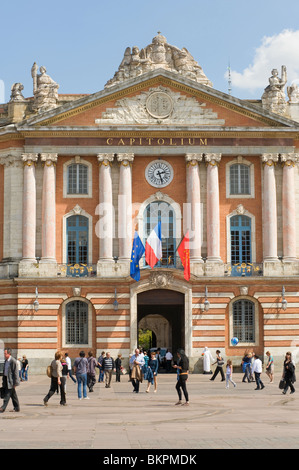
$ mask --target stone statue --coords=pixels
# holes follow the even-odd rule
[[[10,102],[22,102],[26,100],[22,94],[24,87],[21,83],[14,83],[11,88],[11,91]]]
[[[47,111],[56,107],[58,103],[58,90],[59,86],[50,76],[46,74],[46,68],[42,65],[39,70],[41,74],[37,74],[38,66],[34,63],[31,70],[31,74],[33,79],[33,84],[34,102],[33,109],[39,112]]]
[[[284,114],[286,110],[286,106],[285,91],[284,91],[287,80],[286,67],[282,65],[281,72],[281,78],[279,78],[277,69],[273,69],[271,77],[269,79],[269,85],[266,87],[262,96],[262,104],[264,108],[272,112],[279,114]]]
[[[113,78],[108,81],[105,86],[108,87],[139,76],[149,71],[161,68],[178,73],[188,78],[207,86],[212,86],[212,84],[205,75],[201,67],[193,58],[186,48],[180,49],[167,43],[167,39],[160,33],[152,39],[152,43],[141,50],[136,46],[131,49],[130,47],[126,48],[123,60]]]
[[[299,103],[299,88],[297,84],[296,83],[292,83],[291,86],[287,87],[287,92],[289,99],[289,103],[294,104],[295,104]]]

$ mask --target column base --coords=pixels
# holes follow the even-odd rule
[[[205,267],[205,275],[209,277],[220,277],[224,276],[224,265],[223,261],[219,258],[210,258],[206,260]]]
[[[199,259],[191,259],[190,262],[190,270],[191,274],[196,276],[199,277],[206,275],[205,274],[205,266],[204,262],[202,258],[197,258]]]
[[[21,277],[39,277],[39,265],[37,261],[38,260],[30,259],[23,259],[19,262],[18,271],[18,276]]]
[[[113,259],[109,260],[99,260],[97,264],[97,278],[117,278],[128,277],[130,274],[130,260],[119,260],[116,262]]]
[[[39,263],[39,276],[47,278],[48,277],[55,277],[57,276],[58,266],[56,260],[52,259],[41,259]]]
[[[264,276],[279,277],[284,275],[283,268],[283,263],[277,258],[270,258],[263,261],[263,274]]]

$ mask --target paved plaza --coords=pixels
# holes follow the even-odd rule
[[[255,391],[255,384],[242,383],[242,373],[233,375],[238,387],[226,389],[225,382],[221,382],[218,376],[214,383],[209,380],[210,376],[199,374],[190,375],[188,382],[188,389],[190,397],[190,406],[175,406],[177,395],[175,390],[176,374],[159,374],[158,379],[158,392],[145,393],[146,384],[142,382],[139,394],[132,393],[132,385],[128,381],[128,376],[121,376],[121,383],[116,383],[114,376],[110,390],[102,384],[97,383],[94,392],[89,394],[90,400],[77,400],[76,385],[69,379],[67,383],[67,407],[59,406],[60,397],[56,394],[51,398],[47,408],[43,404],[43,399],[49,389],[50,379],[45,375],[31,375],[28,382],[21,383],[17,390],[21,406],[20,413],[11,412],[13,406],[10,402],[5,413],[0,415],[1,449],[50,449],[54,448],[77,449],[166,449],[170,450],[187,449],[269,449],[299,448],[299,392],[292,395],[283,395],[278,387],[278,374],[273,385],[268,383],[268,378],[263,374],[265,390]]]

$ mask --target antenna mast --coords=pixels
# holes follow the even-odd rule
[[[229,61],[228,68],[228,94],[231,95],[232,89],[231,74],[230,63]]]

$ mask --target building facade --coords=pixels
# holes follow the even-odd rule
[[[296,351],[299,338],[299,181],[298,165],[299,145],[299,94],[296,85],[289,86],[285,97],[286,69],[282,67],[281,78],[274,69],[262,98],[254,101],[241,100],[216,90],[201,68],[188,51],[168,44],[166,38],[159,33],[145,49],[127,48],[123,60],[114,76],[101,91],[91,95],[58,95],[58,85],[46,72],[46,68],[32,65],[33,97],[24,99],[20,82],[13,85],[10,101],[0,106],[0,339],[18,355],[27,354],[33,371],[43,370],[57,349],[69,352],[70,357],[76,357],[80,350],[93,350],[96,355],[109,350],[114,357],[120,352],[126,359],[138,344],[138,329],[153,330],[157,346],[186,349],[194,372],[202,370],[201,354],[205,346],[213,352],[218,348],[237,365],[247,349],[263,356],[269,349],[277,362],[282,362],[286,350]],[[159,220],[162,224],[163,257],[152,270],[142,258],[140,263],[141,277],[138,283],[129,276],[133,235],[136,229],[143,243]],[[176,249],[188,229],[190,237],[191,279],[187,281]],[[233,336],[240,340],[236,347],[230,343]]]

